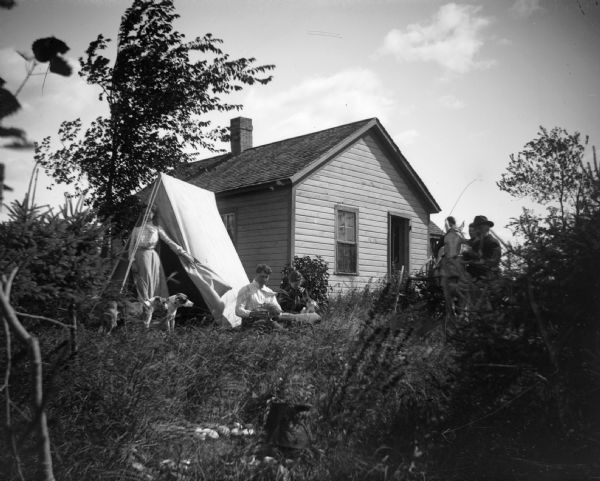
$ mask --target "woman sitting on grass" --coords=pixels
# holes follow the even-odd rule
[[[280,304],[284,312],[293,313],[300,313],[303,309],[307,307],[307,303],[310,299],[309,293],[304,286],[305,281],[301,273],[296,270],[291,270],[288,276],[288,282],[289,286],[288,290],[280,291],[278,298]]]

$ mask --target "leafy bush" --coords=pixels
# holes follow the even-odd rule
[[[372,319],[379,314],[386,314],[408,309],[420,311],[422,313],[426,312],[432,316],[438,317],[442,315],[444,311],[444,297],[440,282],[425,275],[420,273],[416,275],[402,279],[394,277],[384,284],[382,288],[377,291],[377,295],[372,304],[369,314]]]
[[[80,307],[104,282],[108,273],[109,264],[102,258],[101,249],[105,231],[105,227],[95,222],[91,212],[73,205],[70,199],[57,214],[50,210],[17,201],[13,202],[8,212],[8,220],[0,225],[0,272],[8,274],[16,266],[19,270],[13,285],[11,301],[16,310],[20,310],[28,313],[53,317],[64,317],[66,309],[73,305]]]
[[[290,286],[288,280],[288,276],[291,270],[298,270],[303,276],[305,281],[304,286],[308,291],[311,298],[315,300],[321,308],[325,308],[328,303],[329,286],[328,283],[329,276],[328,269],[328,263],[319,256],[312,258],[308,256],[301,257],[295,256],[292,263],[285,266],[282,270],[282,274],[281,289],[288,290]]]

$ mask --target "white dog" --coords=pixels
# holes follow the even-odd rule
[[[318,306],[317,302],[311,298],[306,294],[305,297],[305,302],[306,304],[304,308],[302,308],[301,313],[304,314],[312,313],[316,313]]]
[[[169,333],[174,331],[175,323],[175,318],[179,307],[192,307],[195,305],[190,301],[184,293],[180,293],[175,295],[170,296],[164,300],[166,305],[167,313],[165,319],[167,325],[167,329]]]
[[[170,333],[174,330],[176,313],[179,307],[193,307],[194,305],[184,293],[180,293],[164,298],[159,296],[155,296],[143,302],[126,302],[124,308],[124,314],[126,318],[133,317],[138,319],[142,318],[146,328],[149,328],[155,311],[158,310],[159,314],[164,313],[164,320],[167,325],[167,329]]]
[[[144,323],[146,328],[149,328],[155,309],[163,310],[167,310],[167,306],[166,299],[162,297],[158,296],[154,296],[143,303],[144,307],[145,318]]]

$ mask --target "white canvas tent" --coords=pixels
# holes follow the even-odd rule
[[[157,206],[156,223],[163,228],[167,235],[195,258],[199,262],[194,266],[184,266],[168,248],[161,249],[160,255],[167,277],[176,270],[175,277],[178,281],[178,292],[184,292],[193,300],[200,296],[218,322],[225,322],[234,327],[240,324],[241,320],[235,314],[235,304],[238,290],[249,282],[238,255],[223,223],[217,208],[214,193],[166,175],[162,173],[150,190],[149,204]],[[125,276],[130,272],[128,267]]]

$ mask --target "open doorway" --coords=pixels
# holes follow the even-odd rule
[[[399,272],[403,267],[406,273],[409,269],[409,219],[402,217],[389,214],[389,251],[388,270],[391,277]]]

